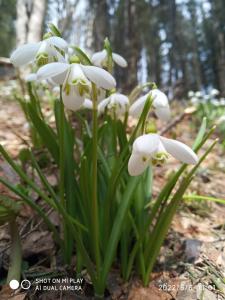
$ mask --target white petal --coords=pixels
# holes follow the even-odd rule
[[[150,161],[150,159],[149,157],[147,158],[144,156],[136,153],[132,153],[129,159],[128,164],[128,171],[131,176],[137,176],[143,173],[148,166]]]
[[[160,142],[159,135],[157,134],[146,134],[139,137],[134,141],[133,148],[133,152],[137,153],[141,153],[145,155],[149,156],[156,151],[158,147]]]
[[[110,104],[109,102],[108,107],[109,109],[113,108],[115,114],[119,117],[124,115],[128,109],[129,101],[128,97],[122,94],[118,93],[115,93],[110,96]]]
[[[68,77],[67,80],[68,83],[73,83],[73,81],[77,79],[81,79],[85,81],[86,83],[87,81],[87,79],[84,74],[79,64],[72,63],[74,64],[71,64],[70,72]]]
[[[109,97],[107,98],[102,100],[98,105],[98,110],[99,114],[103,113],[105,110],[105,109],[110,102],[110,98]]]
[[[171,114],[170,108],[169,106],[161,107],[160,106],[155,108],[155,113],[157,117],[161,120],[166,122],[170,120]]]
[[[160,136],[160,140],[161,140],[167,152],[169,153],[177,159],[185,163],[190,164],[195,164],[198,162],[198,158],[191,148],[184,144],[178,141],[166,138]]]
[[[43,41],[48,41],[46,42],[57,47],[61,49],[66,49],[68,45],[66,41],[63,39],[59,37],[54,36],[52,37],[51,37]]]
[[[55,55],[57,59],[58,62],[66,63],[66,60],[64,56],[58,51],[56,51],[56,55]]]
[[[91,100],[89,99],[85,99],[83,103],[82,107],[88,109],[93,109],[93,104]]]
[[[128,97],[122,94],[118,93],[115,93],[110,96],[111,100],[111,103],[117,103],[123,106],[127,106],[129,105],[129,101]]]
[[[149,94],[149,93],[147,94],[143,96],[142,96],[135,101],[131,106],[129,110],[129,114],[135,118],[139,118],[142,112],[147,98],[148,98]]]
[[[55,87],[51,90],[55,93],[58,94],[60,94],[60,87],[58,86],[54,86]]]
[[[25,81],[28,82],[36,81],[37,79],[37,74],[35,73],[31,73],[25,76]]]
[[[116,53],[112,53],[112,57],[115,63],[122,67],[127,67],[127,61],[120,55]]]
[[[98,67],[92,66],[88,66],[80,65],[84,73],[89,80],[93,82],[99,87],[101,87],[105,89],[112,89],[116,86],[116,82],[113,76],[108,72]]]
[[[62,96],[63,102],[66,108],[72,110],[72,111],[76,111],[80,109],[84,102],[84,97],[80,96],[77,90],[76,86],[70,86],[70,93],[67,95],[63,90]]]
[[[53,47],[51,50],[50,43],[49,45],[45,39],[44,41],[40,42],[40,46],[38,50],[37,54],[42,53],[46,53],[46,52],[50,55],[52,55],[53,49]],[[54,50],[54,54],[56,51],[57,50]]]
[[[38,70],[37,75],[38,79],[42,80],[45,79],[49,78],[54,77],[65,72],[70,66],[69,64],[57,62],[53,62],[55,63],[52,63],[45,65]]]
[[[48,78],[48,79],[41,81],[43,82],[47,81],[45,82],[50,85],[52,87],[58,87],[58,83],[55,82],[52,78]]]
[[[63,84],[67,75],[68,70],[64,71],[64,72],[52,77],[53,78],[48,78],[53,80],[56,85],[60,85]]]
[[[23,65],[25,65],[32,61],[35,57],[39,49],[40,45],[40,43],[28,43],[30,44],[26,44],[16,49],[11,55],[10,60],[14,66],[19,67]]]
[[[104,50],[94,53],[91,59],[92,63],[96,66],[101,67],[104,60],[105,60],[107,56],[107,52],[104,48]]]
[[[150,90],[152,91],[150,92],[153,98],[153,105],[156,109],[156,107],[168,106],[168,99],[166,95],[167,94],[165,94],[159,90],[157,89],[152,89],[154,90]]]

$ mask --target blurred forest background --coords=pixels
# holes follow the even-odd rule
[[[205,90],[216,87],[225,97],[225,0],[219,0],[104,0],[8,0],[0,0],[0,56],[8,57],[13,48],[21,44],[38,41],[42,38],[43,33],[50,21],[59,26],[65,38],[72,44],[77,44],[91,53],[101,50],[103,46],[103,41],[106,36],[110,39],[114,51],[124,56],[129,64],[128,68],[116,70],[118,85],[127,91],[134,87],[137,82],[144,82],[148,80],[155,81],[159,87],[175,98],[180,99],[184,97],[189,90]]]

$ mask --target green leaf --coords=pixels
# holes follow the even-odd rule
[[[72,47],[75,51],[76,54],[79,58],[82,64],[87,65],[92,65],[92,63],[86,54],[78,47]]]
[[[147,244],[148,250],[145,252],[151,255],[147,255],[147,271],[145,275],[144,284],[147,284],[149,280],[149,275],[151,272],[154,265],[156,259],[160,250],[160,248],[166,235],[170,225],[173,217],[179,204],[182,199],[183,195],[193,178],[194,174],[200,165],[207,156],[212,150],[217,142],[217,140],[211,144],[211,145],[198,161],[198,162],[191,170],[183,179],[180,184],[178,189],[172,198],[167,208],[158,216],[156,226],[155,224],[154,230],[149,241],[151,242]]]
[[[204,117],[202,121],[202,123],[197,136],[194,143],[192,148],[195,149],[199,146],[202,141],[206,131],[207,121],[206,117]]]
[[[36,130],[40,136],[44,144],[47,148],[51,154],[56,163],[59,164],[59,147],[56,134],[55,133],[52,129],[44,120],[40,118],[36,111],[33,107],[31,103],[27,103],[27,111],[32,122]]]
[[[58,28],[52,23],[49,23],[48,26],[50,30],[55,36],[62,37],[62,35]]]
[[[29,197],[19,189],[14,186],[8,182],[8,181],[1,177],[0,178],[0,182],[6,186],[10,190],[18,196],[20,197],[21,201],[25,202],[28,205],[36,211],[43,219],[48,227],[53,233],[56,240],[60,245],[61,241],[61,240],[57,231],[55,227],[51,222],[44,211],[43,210],[39,205],[37,205],[33,199]]]
[[[127,213],[133,197],[133,193],[140,180],[140,177],[131,177],[127,185],[126,189],[119,205],[118,210],[116,216],[114,220],[113,226],[107,246],[106,250],[105,255],[101,277],[102,282],[105,282],[108,273],[113,262],[116,250],[122,230],[124,222],[125,218],[126,220]]]

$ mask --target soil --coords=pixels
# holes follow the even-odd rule
[[[225,299],[225,221],[225,205],[211,202],[186,200],[181,205],[175,217],[170,231],[162,249],[149,286],[144,287],[134,275],[128,283],[122,282],[117,269],[113,270],[109,277],[108,288],[104,299],[154,300],[176,300],[207,299],[214,300]],[[73,265],[63,268],[52,238],[47,229],[30,208],[24,206],[18,219],[18,225],[22,239],[24,264],[23,269],[23,277],[31,280],[40,274],[46,273],[59,278],[63,275],[68,277],[72,276]],[[9,97],[15,86],[15,82],[9,82],[8,85],[2,83],[0,97],[0,142],[15,159],[22,149],[30,143],[29,126],[18,103]],[[199,170],[187,193],[193,193],[225,199],[225,151],[219,143]],[[47,299],[93,299],[93,290],[88,277],[84,272],[81,277],[85,279],[82,284],[82,292],[64,292],[40,291],[20,289],[14,292],[7,286],[2,284],[0,294],[0,300]],[[192,115],[184,119],[169,131],[167,135],[174,137],[190,146],[196,133],[196,128],[189,125],[194,123],[194,116]],[[5,225],[0,227],[0,283],[4,281],[8,264],[10,242],[8,227]],[[157,195],[171,172],[179,167],[179,163],[171,157],[166,165],[155,168],[153,195]],[[0,157],[0,174],[9,177],[12,182],[16,182],[17,178],[5,162]],[[55,226],[60,226],[60,221],[57,215],[49,210],[49,215]],[[0,184],[0,194],[8,194],[7,189]],[[54,183],[56,179],[49,170],[48,179]],[[178,106],[177,113],[182,109]]]

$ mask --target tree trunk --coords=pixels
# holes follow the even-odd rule
[[[218,46],[219,50],[218,57],[218,73],[219,85],[219,89],[221,93],[222,96],[225,96],[225,47],[224,36],[222,32],[219,32],[218,37]]]
[[[109,26],[109,22],[108,5],[106,0],[100,0],[95,3],[94,4],[94,9],[95,15],[93,23],[93,46],[96,52],[97,51],[102,50],[105,37],[109,37],[110,30]]]
[[[18,0],[17,3],[17,17],[16,26],[17,42],[17,46],[19,46],[25,43],[34,42],[38,42],[42,38],[43,26],[44,21],[46,4],[46,0],[35,0],[31,1],[27,0]]]
[[[120,43],[124,43],[126,54],[126,58],[128,62],[128,66],[125,70],[121,70],[121,74],[125,75],[126,83],[122,82],[122,86],[125,91],[129,91],[136,86],[137,82],[138,62],[140,57],[140,52],[141,48],[138,30],[137,19],[137,1],[133,0],[125,0],[125,9],[124,13],[125,23],[125,30],[123,40],[120,41]]]
[[[46,0],[34,0],[32,10],[29,21],[28,32],[27,41],[30,42],[38,42],[42,37],[43,29],[43,25],[44,21],[46,4]]]
[[[24,0],[18,0],[17,3],[17,11],[16,30],[16,40],[17,46],[19,46],[25,44],[27,41],[27,31],[28,17],[26,4]]]

